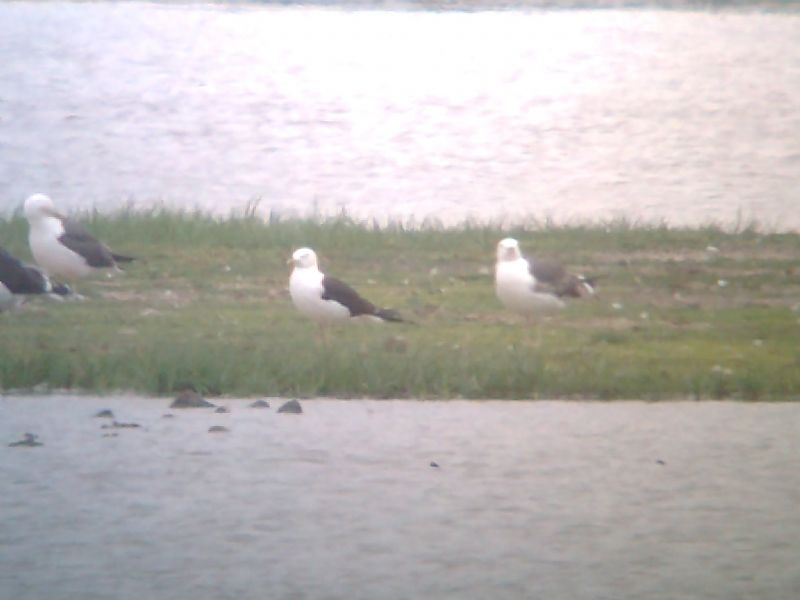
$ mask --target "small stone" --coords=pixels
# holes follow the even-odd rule
[[[662,465],[666,465],[666,462],[661,459],[657,459],[656,462],[657,464]]]
[[[169,418],[174,418],[174,415],[170,413],[166,413],[162,415],[162,418],[168,419]]]
[[[216,406],[207,401],[194,389],[188,386],[180,391],[170,406],[170,408],[184,408],[207,407],[212,407]]]
[[[93,416],[96,418],[114,418],[114,415],[112,411],[108,409],[105,409],[98,412]]]
[[[37,435],[30,433],[25,433],[22,440],[8,444],[9,447],[30,447],[43,446],[43,443],[36,441],[38,437]]]
[[[114,421],[109,425],[104,425],[100,428],[105,429],[111,429],[132,428],[140,428],[141,426],[136,423],[127,423]]]
[[[611,304],[611,307],[615,310],[622,310],[623,308],[623,307],[622,303],[616,302],[615,302]]]
[[[220,433],[229,432],[229,429],[226,427],[217,425],[209,428],[208,432],[211,433]]]
[[[297,414],[301,414],[303,411],[301,406],[298,400],[295,399],[285,402],[278,410],[277,413]]]
[[[439,468],[439,464],[434,461],[431,461],[429,466],[435,468]]]
[[[223,406],[220,406],[216,408],[214,412],[217,413],[221,414],[226,413],[230,413],[230,411],[227,407]]]
[[[270,406],[269,402],[261,399],[255,401],[249,405],[252,408],[269,408]]]
[[[727,287],[729,282],[727,280],[723,279],[719,279],[717,282],[717,285],[722,288]]]
[[[115,432],[111,432],[113,433],[104,433],[103,436],[105,438],[118,437],[119,434]]]

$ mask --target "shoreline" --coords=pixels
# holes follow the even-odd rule
[[[440,397],[418,398],[410,397],[334,396],[268,396],[255,394],[246,396],[233,395],[205,396],[203,398],[215,406],[194,411],[194,407],[170,409],[169,404],[175,400],[175,395],[148,395],[132,390],[110,390],[98,391],[79,389],[23,389],[0,390],[0,400],[33,400],[67,398],[103,401],[108,400],[116,402],[135,401],[142,401],[150,403],[163,402],[162,409],[167,410],[214,413],[214,408],[229,403],[251,403],[258,400],[264,400],[270,403],[269,410],[275,411],[281,404],[294,400],[302,403],[330,402],[423,403],[482,403],[603,404],[711,404],[715,403],[780,405],[797,403],[800,399],[791,397],[753,400],[742,398],[695,398],[687,396],[666,397],[657,399],[635,398],[623,398],[603,399],[595,397],[534,397],[522,398]]]
[[[792,225],[781,227],[774,219],[770,222],[740,207],[731,210],[726,217],[697,222],[675,223],[665,217],[647,218],[640,216],[631,217],[614,214],[605,219],[576,215],[560,217],[549,212],[542,213],[513,211],[502,215],[482,216],[474,214],[454,215],[445,209],[446,216],[385,213],[381,214],[361,214],[347,206],[326,210],[316,206],[304,211],[265,206],[261,200],[251,200],[230,208],[215,210],[203,205],[176,207],[166,202],[144,203],[129,201],[119,205],[69,208],[64,212],[81,222],[92,221],[180,219],[211,221],[219,223],[256,220],[266,225],[282,223],[302,223],[319,226],[343,221],[354,227],[385,230],[454,232],[477,229],[496,230],[500,232],[516,230],[532,231],[553,230],[626,230],[684,232],[709,232],[735,235],[747,232],[760,235],[800,235],[800,226]],[[21,204],[0,210],[0,222],[15,228],[13,224],[20,221],[25,228]]]

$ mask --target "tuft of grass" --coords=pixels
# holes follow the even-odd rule
[[[177,384],[190,381],[207,394],[403,398],[639,398],[653,400],[678,397],[792,400],[800,398],[800,355],[796,342],[800,333],[800,234],[765,234],[754,227],[682,229],[625,222],[565,225],[533,221],[511,227],[473,222],[447,229],[435,223],[396,222],[381,226],[342,215],[332,219],[259,218],[256,204],[224,219],[195,211],[129,210],[109,215],[91,212],[78,215],[88,228],[118,251],[140,257],[122,274],[75,283],[86,301],[33,299],[15,313],[0,315],[0,389],[65,388],[103,393],[122,389],[155,395],[170,394]],[[518,238],[527,254],[559,257],[576,271],[599,276],[597,299],[572,302],[562,314],[532,325],[504,311],[494,296],[492,274],[496,242],[510,235]],[[323,270],[347,280],[375,303],[399,309],[414,325],[358,324],[336,328],[329,348],[317,343],[315,327],[296,312],[288,299],[286,258],[299,246],[311,246],[318,252]],[[29,261],[26,223],[18,213],[0,224],[0,241],[12,252]]]

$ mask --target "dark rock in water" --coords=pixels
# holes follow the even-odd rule
[[[208,432],[211,433],[216,433],[229,432],[229,428],[222,426],[213,426],[209,428]]]
[[[227,407],[223,406],[220,406],[216,408],[215,413],[221,413],[219,414],[225,413],[229,413],[230,411]]]
[[[436,462],[432,461],[430,463],[430,467],[438,468],[439,466]]]
[[[174,415],[170,413],[166,413],[162,415],[162,418],[174,418]]]
[[[269,402],[260,399],[255,401],[249,405],[252,408],[269,408],[270,406]]]
[[[114,415],[112,411],[108,409],[105,409],[98,412],[93,416],[96,418],[114,418]]]
[[[285,402],[278,410],[277,413],[298,414],[302,414],[303,410],[299,402],[295,399]]]
[[[36,441],[38,436],[31,433],[25,433],[22,440],[15,442],[10,443],[8,447],[30,447],[43,446],[43,443]]]
[[[105,429],[131,428],[140,428],[141,426],[136,423],[127,423],[114,421],[109,425],[104,425],[100,428]]]
[[[657,459],[655,462],[660,465],[666,465],[666,463],[665,461],[661,459]]]
[[[170,406],[170,408],[183,408],[206,407],[214,407],[215,405],[205,400],[198,392],[193,389],[186,388],[180,391]]]

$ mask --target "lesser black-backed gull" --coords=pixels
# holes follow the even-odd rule
[[[96,239],[79,224],[67,218],[58,212],[50,198],[42,194],[35,194],[26,199],[24,209],[29,225],[29,242],[31,251],[35,260],[48,274],[71,278],[85,277],[100,268],[118,268],[119,262],[130,262],[134,258],[113,253],[107,246]]]
[[[495,288],[498,299],[510,310],[528,317],[552,313],[564,307],[564,298],[593,296],[595,292],[592,280],[580,275],[569,274],[563,266],[557,261],[541,259],[526,260],[522,255],[517,240],[509,237],[498,242],[495,276]]]
[[[27,265],[0,246],[0,290],[6,290],[3,294],[6,302],[1,302],[6,309],[16,304],[16,295],[50,294],[57,296],[64,296],[72,292],[70,288],[63,284],[51,282],[47,275],[35,267]]]
[[[289,291],[294,305],[300,312],[320,325],[346,321],[360,317],[365,317],[380,321],[403,322],[402,318],[396,311],[377,307],[357,293],[354,289],[344,282],[323,273],[319,270],[316,253],[311,248],[300,248],[294,252],[290,261],[294,266],[290,279]]]

